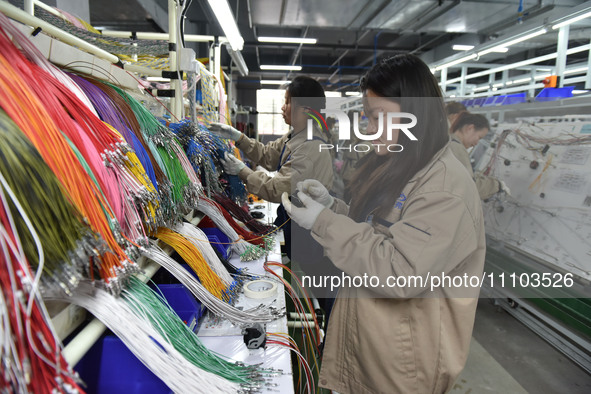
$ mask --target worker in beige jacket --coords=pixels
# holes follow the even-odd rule
[[[308,110],[319,111],[324,108],[326,98],[322,86],[314,79],[299,75],[287,85],[282,113],[286,123],[291,126],[289,132],[280,138],[265,145],[246,136],[229,125],[214,122],[209,129],[223,138],[230,139],[236,142],[236,146],[253,162],[263,167],[266,171],[256,171],[251,169],[231,154],[227,154],[222,163],[226,172],[232,175],[238,175],[245,184],[249,192],[267,201],[280,203],[282,192],[291,193],[298,182],[309,178],[317,180],[328,188],[332,185],[333,179],[332,157],[328,150],[320,150],[321,144],[329,144],[330,136],[324,131],[315,126],[310,139],[307,132]],[[291,227],[282,205],[279,206],[276,224],[283,225],[288,257],[291,256]],[[269,175],[268,171],[277,171],[274,175]]]
[[[438,85],[428,67],[415,55],[398,55],[374,66],[361,80],[365,110],[370,122],[368,129],[371,134],[387,121],[378,114],[407,112],[416,115],[417,125],[411,129],[416,141],[396,129],[391,136],[381,134],[373,142],[375,149],[359,169],[353,181],[351,206],[330,196],[325,188],[314,180],[303,181],[298,187],[302,208],[290,205],[286,194],[283,199],[286,209],[294,221],[309,229],[334,264],[353,278],[370,277],[358,287],[359,281],[341,287],[330,319],[319,381],[320,386],[342,393],[442,393],[448,391],[463,368],[467,358],[479,292],[478,283],[437,284],[433,277],[480,278],[483,272],[485,252],[485,239],[482,210],[475,184],[450,149],[447,123]],[[377,148],[389,144],[404,145],[402,152],[394,153]]]
[[[460,113],[456,118],[451,127],[452,135],[451,150],[458,159],[465,167],[474,180],[481,199],[487,199],[499,192],[504,192],[510,195],[510,190],[504,182],[493,177],[484,175],[480,173],[474,173],[467,149],[476,146],[479,140],[488,134],[490,128],[488,120],[484,116],[477,114],[473,114],[465,111]]]

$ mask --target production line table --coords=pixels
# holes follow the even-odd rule
[[[202,323],[197,335],[209,349],[229,358],[249,364],[259,364],[263,367],[271,367],[277,370],[282,370],[283,374],[272,378],[272,385],[260,388],[262,393],[294,393],[290,351],[284,347],[267,347],[267,349],[247,349],[242,335],[234,335],[204,336],[205,330]],[[280,246],[283,240],[283,234],[280,230],[275,236],[275,243],[272,251],[268,256],[252,262],[241,262],[238,256],[234,255],[230,259],[230,263],[239,268],[247,268],[250,273],[257,275],[265,275],[264,262],[268,261],[281,262]],[[249,300],[245,299],[244,295],[240,296],[237,306],[252,307],[261,303],[268,305],[273,302],[276,307],[285,306],[285,294],[283,286],[279,284],[276,298]],[[276,215],[277,204],[265,202],[250,204],[250,207],[264,205],[263,209],[254,209],[265,214],[265,218],[260,219],[266,223],[272,223]],[[288,333],[287,318],[285,315],[274,322],[267,324],[266,331],[273,333]],[[282,270],[278,267],[271,267],[275,272],[282,276]],[[233,333],[237,333],[239,329],[235,328]],[[230,328],[229,333],[232,333]]]

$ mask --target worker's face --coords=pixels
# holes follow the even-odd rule
[[[474,125],[465,125],[462,129],[463,138],[462,139],[463,145],[467,148],[473,147],[477,145],[480,139],[482,139],[489,132],[489,128],[484,128],[476,129]]]
[[[291,126],[292,125],[291,116],[291,98],[288,91],[286,89],[285,94],[285,102],[281,109],[282,111],[282,115],[285,122],[287,124]]]
[[[380,128],[380,119],[382,132],[376,139],[371,141],[374,146],[375,153],[380,156],[390,154],[386,146],[398,143],[399,131],[398,129],[392,131],[391,139],[388,139],[387,126],[387,112],[401,112],[400,105],[376,94],[372,90],[368,89],[365,93],[364,102],[364,112],[368,119],[368,125],[365,133],[369,135],[375,134]],[[393,123],[400,123],[400,119],[393,118]],[[382,115],[380,118],[380,112]]]

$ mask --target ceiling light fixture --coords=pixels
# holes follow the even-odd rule
[[[507,42],[485,50],[478,53],[478,56],[482,56],[492,52],[497,52],[507,48],[513,45],[530,39],[543,34],[547,32],[547,28],[542,28],[542,29]]]
[[[353,91],[346,91],[345,94],[346,96],[350,96],[359,97],[363,95],[359,92]]]
[[[291,71],[301,71],[302,67],[302,66],[282,65],[261,65],[260,68],[262,70],[272,70]]]
[[[452,49],[458,51],[465,51],[473,49],[475,47],[472,45],[465,45],[457,44],[452,46]]]
[[[591,17],[591,11],[584,13],[575,17],[571,18],[552,26],[553,31],[554,30],[558,29],[561,27],[566,26],[578,21]]]
[[[257,38],[259,42],[276,43],[282,43],[303,44],[317,44],[317,38],[309,38],[287,37],[274,37],[262,36]]]
[[[235,51],[239,51],[243,49],[244,40],[240,33],[232,12],[227,0],[208,0],[208,2],[231,47]]]
[[[464,62],[473,59],[477,57],[476,53],[469,55],[453,61],[447,63],[436,67],[434,71],[438,71]]]
[[[288,84],[289,82],[290,81],[280,80],[261,80],[260,82],[261,84],[278,85]]]

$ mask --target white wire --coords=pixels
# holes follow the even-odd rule
[[[219,299],[212,294],[186,270],[157,246],[153,245],[147,249],[142,249],[142,255],[148,258],[162,266],[180,281],[208,310],[214,314],[239,324],[258,323],[267,323],[277,319],[284,315],[284,310],[278,310],[272,307],[265,307],[261,305],[253,310],[241,310]]]
[[[174,230],[182,235],[199,249],[204,258],[212,269],[228,287],[230,286],[234,280],[218,257],[211,244],[207,240],[206,234],[200,229],[188,223],[183,223],[175,226]]]
[[[249,243],[242,239],[240,237],[224,217],[219,208],[204,198],[200,198],[197,204],[197,209],[207,215],[216,225],[221,231],[231,239],[232,243],[232,249],[239,254],[243,254],[250,247]]]
[[[141,362],[164,382],[172,390],[176,393],[235,393],[239,391],[240,386],[199,368],[191,363],[160,335],[150,322],[138,315],[126,301],[121,298],[117,298],[102,289],[95,288],[88,282],[82,280],[72,296],[52,294],[51,298],[56,300],[70,302],[86,309],[115,333]]]

